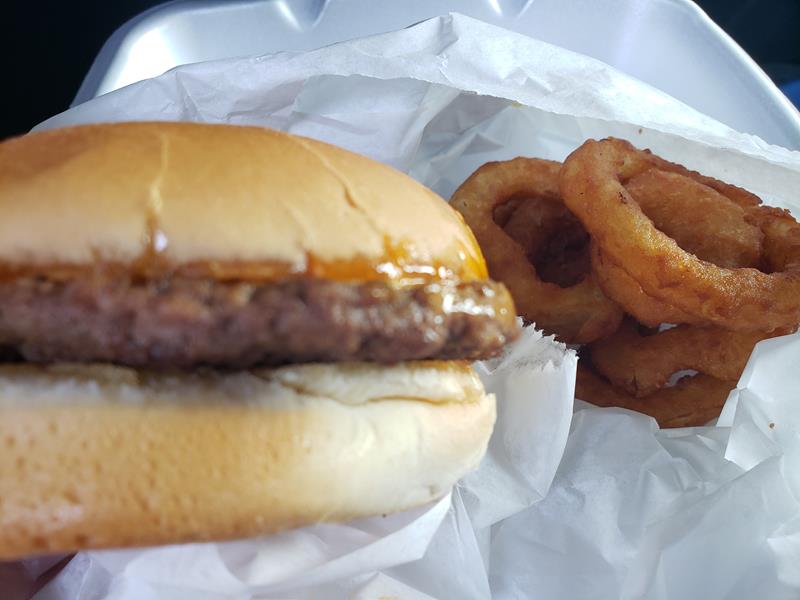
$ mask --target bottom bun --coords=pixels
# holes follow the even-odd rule
[[[4,365],[0,369],[0,559],[46,553],[247,537],[325,521],[339,521],[403,510],[443,496],[457,479],[477,465],[485,450],[495,420],[495,402],[466,363],[418,362],[389,367],[365,364],[309,365],[235,373],[156,374],[108,366],[56,366]]]

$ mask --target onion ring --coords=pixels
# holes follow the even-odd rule
[[[675,240],[680,247],[701,259],[725,268],[760,267],[763,234],[758,227],[746,221],[746,210],[715,190],[688,177],[670,172],[649,169],[626,182],[625,187],[647,217],[651,219],[656,228]]]
[[[648,150],[640,151],[646,156],[649,163],[659,171],[672,173],[683,176],[714,190],[724,196],[737,205],[745,209],[761,205],[761,199],[756,195],[742,188],[718,180],[688,169],[682,165],[670,162],[653,154]],[[616,142],[622,142],[634,148],[627,142],[610,138]]]
[[[718,192],[686,176],[651,168],[634,177],[626,183],[626,188],[655,226],[671,237],[684,249],[707,261],[726,267],[757,266],[761,258],[763,235],[760,229],[746,221],[746,212],[741,206]],[[650,327],[665,323],[709,324],[704,319],[696,317],[646,294],[638,283],[602,252],[597,244],[593,243],[590,250],[592,267],[595,279],[606,295],[618,303],[639,322]],[[703,218],[698,220],[696,213],[702,210]]]
[[[656,327],[663,323],[678,324],[708,325],[707,321],[689,314],[677,308],[659,300],[645,293],[639,284],[620,267],[605,255],[596,243],[591,243],[590,248],[591,265],[594,279],[608,297],[621,305],[627,313],[636,319],[640,323],[649,327]]]
[[[567,158],[561,172],[561,191],[565,204],[580,220],[603,252],[634,279],[647,294],[692,315],[720,326],[738,330],[769,330],[796,325],[800,320],[800,226],[786,211],[751,205],[746,216],[764,232],[764,259],[770,274],[751,268],[725,269],[702,260],[680,248],[674,240],[656,228],[623,186],[623,182],[654,166],[661,167],[654,157],[621,140],[608,139],[601,141],[588,140]]]
[[[680,379],[675,386],[663,388],[647,398],[637,398],[618,391],[584,365],[578,364],[575,397],[602,407],[619,407],[646,414],[654,418],[662,428],[696,426],[701,426],[718,417],[722,407],[734,386],[731,382],[725,381],[706,375],[700,374]]]
[[[528,321],[534,322],[548,333],[554,333],[563,341],[570,343],[588,343],[615,331],[622,318],[622,310],[604,295],[590,275],[574,286],[565,288],[541,280],[535,268],[527,258],[525,249],[507,235],[494,219],[495,208],[511,200],[523,198],[539,198],[552,202],[560,202],[559,185],[560,163],[528,158],[518,158],[510,161],[488,163],[479,168],[460,186],[451,199],[452,206],[462,214],[474,233],[486,258],[492,278],[505,283],[512,295],[519,312]]]
[[[593,368],[607,379],[613,386],[639,398],[649,396],[665,386],[672,375],[682,370],[693,370],[723,380],[733,382],[738,380],[756,343],[762,340],[777,335],[760,332],[737,332],[714,327],[695,327],[683,325],[642,337],[633,321],[627,320],[615,334],[591,344],[589,348]]]

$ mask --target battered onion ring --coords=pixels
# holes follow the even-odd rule
[[[685,176],[652,168],[634,177],[626,183],[626,188],[657,228],[671,237],[684,249],[702,259],[721,266],[730,267],[757,266],[761,259],[763,235],[759,228],[747,222],[745,209],[713,189]],[[653,327],[663,323],[708,324],[704,319],[696,317],[646,294],[638,283],[603,253],[597,244],[592,243],[590,253],[595,280],[607,296],[617,302],[640,323]],[[702,212],[702,218],[698,218],[698,212]]]
[[[719,192],[686,176],[654,169],[649,169],[626,182],[624,186],[642,210],[658,229],[676,241],[681,248],[701,259],[725,268],[760,267],[763,234],[758,227],[746,221],[746,210]]]
[[[654,226],[623,186],[623,182],[655,165],[654,157],[621,140],[609,139],[601,141],[588,141],[570,155],[563,165],[560,178],[562,195],[567,206],[581,221],[604,253],[634,279],[647,294],[694,316],[731,329],[742,330],[771,330],[800,323],[800,226],[784,211],[754,206],[748,209],[748,218],[761,229],[764,235],[764,258],[769,274],[750,268],[725,269],[704,261],[680,248],[677,243]]]
[[[520,245],[510,238],[494,220],[495,207],[514,199],[534,197],[553,202],[560,202],[558,176],[561,165],[556,162],[525,158],[518,158],[510,161],[487,163],[474,172],[459,188],[452,197],[451,204],[462,214],[474,233],[486,258],[492,278],[502,282],[509,288],[519,312],[526,320],[534,322],[548,333],[555,333],[562,340],[569,343],[588,343],[615,331],[622,318],[622,310],[605,296],[589,275],[574,287],[562,288],[555,284],[542,281]]]
[[[677,308],[659,300],[645,293],[639,284],[620,267],[605,255],[596,243],[591,243],[590,248],[591,263],[594,279],[608,297],[621,305],[627,313],[634,317],[638,322],[652,328],[656,327],[663,323],[678,324],[707,325],[707,321],[689,314]]]
[[[662,428],[694,426],[701,426],[718,417],[723,406],[734,384],[702,374],[681,378],[675,386],[664,388],[644,399],[631,396],[617,390],[587,367],[579,363],[577,372],[575,397],[601,407],[620,407],[652,416]]]
[[[733,382],[738,380],[756,343],[775,335],[761,332],[736,332],[714,327],[695,327],[683,325],[642,337],[633,321],[624,321],[617,333],[589,345],[592,367],[615,387],[637,397],[647,397],[666,385],[671,375],[684,370],[693,370],[723,380]]]
[[[693,180],[721,194],[742,208],[748,208],[760,205],[762,200],[756,195],[744,189],[701,174],[699,172],[690,170],[683,166],[666,160],[653,154],[648,150],[639,151],[646,156],[649,163],[660,171],[678,174]],[[625,141],[612,138],[608,139],[612,141],[626,144],[631,148],[636,150],[632,145]]]

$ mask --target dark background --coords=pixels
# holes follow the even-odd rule
[[[94,2],[64,0],[57,2],[30,0],[24,3],[12,1],[9,16],[7,6],[0,17],[0,48],[3,58],[2,83],[5,93],[1,95],[8,104],[0,113],[0,138],[26,131],[42,120],[68,108],[92,62],[104,42],[116,28],[132,17],[159,2],[143,0],[102,0]],[[750,54],[779,85],[800,79],[800,0],[700,0],[699,4]]]

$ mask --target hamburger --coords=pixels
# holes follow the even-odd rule
[[[483,456],[495,417],[494,398],[486,393],[468,361],[494,356],[519,333],[512,302],[505,287],[490,280],[478,245],[458,214],[434,193],[391,168],[327,144],[261,128],[162,122],[89,125],[31,134],[0,143],[0,491],[0,559],[46,553],[235,538],[407,509],[440,497]]]

